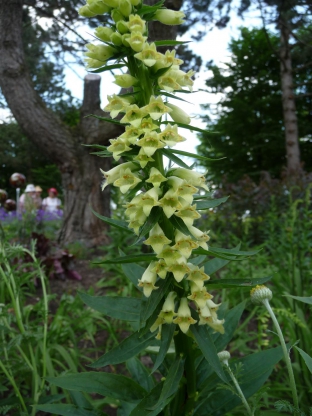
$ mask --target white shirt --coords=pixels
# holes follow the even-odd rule
[[[44,198],[42,204],[44,209],[49,212],[56,212],[61,205],[61,201],[59,198],[55,198],[47,197],[48,198]]]

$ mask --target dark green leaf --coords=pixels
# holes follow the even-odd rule
[[[36,406],[36,410],[40,410],[48,413],[52,413],[57,415],[72,416],[107,416],[107,414],[100,411],[94,410],[87,410],[76,406],[71,404],[47,404],[43,405],[38,405]]]
[[[154,410],[147,410],[154,406],[154,404],[159,401],[158,400],[162,390],[163,383],[158,383],[154,389],[140,402],[130,414],[130,416],[155,416],[159,414],[166,406],[169,403],[170,399],[169,397],[166,401],[162,402],[164,403],[159,403],[159,406]]]
[[[208,253],[209,254],[211,255],[211,253],[219,254],[223,254],[229,256],[251,256],[256,254],[259,253],[260,250],[248,251],[242,251],[235,249],[230,249],[218,248],[209,246],[209,253],[205,250],[200,248],[201,249],[196,249],[199,251],[204,251],[199,254],[205,254],[204,252]]]
[[[304,360],[311,374],[312,374],[312,359],[308,354],[298,347],[295,346],[296,350],[297,349]]]
[[[288,297],[289,297],[302,302],[308,304],[312,305],[312,296],[308,297],[302,297],[290,295],[282,295]]]
[[[173,123],[178,125],[178,127],[187,129],[193,131],[195,131],[206,134],[209,134],[209,131],[201,129],[197,127],[181,123],[180,123],[175,122]],[[162,121],[161,124],[172,124],[173,122],[166,121]],[[216,133],[212,133],[210,134],[214,134]]]
[[[160,302],[167,292],[168,289],[171,283],[169,278],[167,278],[163,280],[159,279],[155,285],[159,288],[156,290],[152,291],[152,293],[144,304],[142,304],[141,313],[141,322],[145,322],[152,314]]]
[[[207,287],[220,288],[243,287],[252,287],[254,286],[263,284],[272,279],[272,275],[267,277],[262,278],[246,279],[222,279],[211,281],[206,282]]]
[[[160,150],[160,154],[161,153],[173,162],[177,164],[177,165],[186,169],[189,169],[189,166],[179,158],[174,155],[169,149],[164,149],[164,148]]]
[[[117,64],[113,65],[106,65],[97,69],[90,71],[87,72],[94,73],[101,73],[106,71],[110,71],[115,69],[119,69],[125,67],[125,64]]]
[[[189,262],[197,266],[199,265],[205,261],[207,256],[203,255],[202,256],[198,256],[190,259]]]
[[[139,234],[138,239],[139,239],[143,237],[148,234],[151,229],[153,228],[156,223],[158,223],[160,218],[162,214],[162,209],[159,207],[153,207],[146,221],[142,227]]]
[[[188,152],[175,149],[170,149],[171,152],[174,153],[182,155],[187,157],[194,158],[200,160],[207,161],[220,160],[222,159],[213,159],[204,157],[197,154],[191,153]]]
[[[140,8],[138,8],[137,13],[138,14],[141,16],[143,16],[146,14],[154,13],[155,12],[160,8],[162,7],[165,1],[166,0],[163,0],[156,3],[152,6],[144,5]]]
[[[227,383],[227,379],[222,368],[220,361],[218,357],[216,348],[213,342],[206,326],[191,325],[191,330],[197,342],[199,347],[203,354],[205,358],[217,374],[223,381]]]
[[[101,215],[96,212],[91,208],[91,210],[93,213],[95,215],[100,219],[105,222],[115,227],[123,230],[133,234],[133,232],[132,230],[128,228],[128,223],[124,221],[119,220],[115,220]]]
[[[205,263],[204,264],[204,269],[206,274],[210,275],[219,270],[227,264],[229,263],[229,260],[219,259],[220,258],[215,258],[211,260],[210,260]]]
[[[173,337],[176,326],[177,325],[171,324],[169,325],[164,325],[162,326],[161,339],[160,348],[151,373],[155,372],[162,363],[165,358]]]
[[[140,386],[132,380],[124,376],[110,373],[98,372],[85,372],[83,373],[69,374],[59,377],[51,377],[47,378],[48,382],[64,389],[81,391],[89,393],[97,393],[103,396],[108,396],[117,399],[131,402],[135,402],[144,398],[146,391]]]
[[[226,202],[229,197],[223,197],[225,198],[221,198],[212,200],[198,201],[196,201],[196,209],[198,210],[202,210],[214,208],[225,202]]]
[[[127,360],[126,364],[129,371],[133,379],[147,391],[151,391],[155,386],[155,382],[149,371],[137,357],[132,357],[131,359]]]
[[[145,270],[146,269],[134,263],[131,263],[127,264],[127,263],[121,265],[123,271],[127,278],[140,290],[142,290],[142,288],[138,287],[138,280],[141,279],[142,276]]]
[[[142,304],[142,300],[137,298],[126,297],[108,296],[92,296],[85,293],[79,292],[79,295],[83,302],[92,308],[112,318],[121,320],[138,322],[140,317],[140,312]]]
[[[187,235],[192,236],[190,237],[194,238],[185,224],[182,219],[176,216],[177,215],[172,215],[169,219],[169,220],[173,226],[173,227],[177,229],[184,234]],[[194,254],[194,251],[193,252]]]
[[[119,345],[108,352],[102,356],[97,360],[90,365],[90,367],[95,368],[104,367],[108,365],[113,365],[118,364],[124,362],[129,359],[138,354],[143,350],[149,346],[155,337],[155,333],[149,332],[142,336],[140,332],[138,331],[133,334],[127,338],[122,341]]]
[[[114,258],[116,259],[108,259],[103,261],[99,261],[93,262],[91,263],[98,264],[118,264],[131,263],[144,262],[148,262],[152,261],[156,259],[156,254],[138,254],[134,255],[130,255],[119,257]]]
[[[192,41],[185,41],[167,40],[162,40],[160,41],[156,41],[154,42],[157,47],[164,46],[169,46],[184,45],[189,43]]]
[[[179,100],[184,102],[189,103],[189,102],[173,94],[167,93],[169,92],[162,91],[161,94],[162,95],[166,96],[170,98]]]

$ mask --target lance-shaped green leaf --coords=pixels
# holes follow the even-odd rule
[[[92,296],[85,293],[79,292],[79,295],[83,302],[92,308],[112,318],[117,319],[123,320],[127,321],[138,322],[140,318],[140,312],[143,301],[141,299],[128,297],[106,296]]]
[[[195,250],[200,254],[210,254],[208,255],[215,254],[223,254],[227,256],[245,256],[243,257],[251,256],[257,254],[261,250],[247,251],[241,251],[236,249],[232,249],[218,248],[209,246],[209,250],[208,251],[201,248]]]
[[[171,283],[170,279],[168,278],[167,278],[163,280],[159,279],[156,284],[158,288],[156,291],[155,289],[144,304],[142,304],[141,313],[141,322],[147,321],[147,320],[152,314],[155,310],[158,305],[167,292],[168,289]]]
[[[114,65],[106,65],[97,69],[89,71],[87,72],[94,73],[101,73],[106,71],[110,71],[116,69],[120,69],[125,67],[125,64],[116,64]]]
[[[182,377],[184,369],[184,358],[180,357],[176,357],[176,358],[170,368],[162,389],[158,402],[153,406],[148,409],[154,410],[163,402],[176,393],[179,387],[180,381]]]
[[[153,207],[146,221],[140,230],[138,238],[138,240],[148,234],[151,229],[153,228],[156,223],[158,223],[160,218],[162,214],[162,209],[159,207]]]
[[[302,297],[290,295],[286,294],[288,295],[282,295],[288,297],[289,297],[304,303],[312,305],[312,296],[308,297]]]
[[[150,373],[146,366],[141,362],[141,360],[136,357],[132,357],[132,358],[127,360],[126,364],[129,372],[132,378],[147,391],[151,391],[155,386],[155,382],[154,378]]]
[[[138,281],[142,276],[145,270],[145,268],[134,263],[126,263],[121,265],[123,271],[127,278],[136,286],[138,290],[142,291],[142,288],[138,286]]]
[[[88,118],[86,117],[92,117],[100,120],[103,121],[118,125],[125,127],[124,126],[126,125],[121,123],[117,120],[105,117],[98,116],[93,114],[91,114],[84,117]]]
[[[211,133],[209,131],[201,129],[197,127],[193,126],[187,124],[174,122],[174,124],[177,124],[179,128],[184,128],[191,131],[195,131],[206,134],[216,134],[215,132]],[[163,121],[160,123],[165,125],[168,124],[172,124],[172,122],[167,121]]]
[[[149,410],[158,400],[162,390],[163,383],[158,383],[154,389],[134,408],[130,414],[130,416],[155,416],[159,414],[166,406],[169,402],[170,402],[171,398],[169,398],[163,402],[159,403],[158,407],[153,410]]]
[[[214,208],[220,205],[221,204],[226,202],[229,197],[224,197],[222,198],[210,200],[200,201],[196,201],[196,209],[199,210],[204,210]]]
[[[59,377],[51,377],[47,378],[48,382],[59,387],[69,390],[73,390],[82,391],[88,393],[97,393],[103,396],[108,396],[116,399],[128,401],[133,403],[143,399],[146,394],[146,390],[129,378],[124,376],[110,373],[98,372],[86,372],[82,373],[69,374]]]
[[[189,102],[183,99],[182,98],[177,96],[173,94],[167,93],[169,92],[162,91],[161,94],[162,95],[166,96],[170,98],[179,100],[184,102],[189,103]]]
[[[201,255],[203,256],[197,256],[193,258],[189,259],[189,262],[193,264],[198,266],[199,265],[205,261],[206,260],[206,256],[205,256]]]
[[[142,7],[138,8],[137,13],[138,14],[141,16],[143,16],[146,14],[154,14],[158,9],[162,7],[165,1],[166,0],[162,0],[156,3],[152,6],[146,5],[142,5]]]
[[[305,352],[301,349],[299,347],[295,346],[295,347],[299,352],[306,364],[311,374],[312,374],[312,360],[311,356],[310,356]]]
[[[119,220],[115,220],[101,215],[96,212],[91,208],[91,210],[93,213],[95,215],[100,219],[105,222],[115,227],[123,230],[126,231],[130,234],[134,232],[132,230],[128,228],[128,223],[124,221]]]
[[[195,237],[192,235],[182,219],[176,216],[177,215],[172,215],[169,219],[169,220],[173,226],[173,227],[177,229],[184,234],[192,237],[193,238]],[[205,252],[204,254],[206,254]],[[193,252],[194,254],[194,251]]]
[[[196,341],[205,358],[217,374],[224,382],[228,382],[218,357],[216,348],[211,337],[207,327],[205,325],[201,326],[195,325],[191,325],[190,329],[194,336]]]
[[[36,410],[40,410],[45,412],[63,416],[108,416],[107,414],[97,410],[89,410],[77,407],[77,406],[70,404],[46,404],[44,405],[36,405]]]
[[[165,358],[173,337],[176,326],[177,325],[171,324],[164,324],[162,327],[161,338],[160,347],[153,367],[152,372],[153,373],[157,370],[162,363]]]
[[[204,264],[204,269],[206,274],[210,275],[214,273],[219,270],[227,264],[228,264],[230,260],[226,260],[218,258],[213,258],[215,259],[210,260],[205,263]]]
[[[190,41],[185,41],[167,40],[162,40],[160,41],[156,41],[154,42],[157,47],[166,46],[171,46],[182,45],[190,43]]]
[[[252,287],[257,285],[261,285],[267,282],[272,279],[272,275],[267,277],[260,278],[246,279],[222,279],[209,281],[205,282],[205,283],[207,287],[220,288],[244,287]]]
[[[109,365],[113,365],[118,364],[124,362],[129,359],[138,354],[143,350],[149,346],[155,338],[155,333],[149,332],[142,336],[140,332],[138,331],[133,334],[124,340],[118,345],[114,348],[102,356],[97,360],[90,365],[90,367],[95,368],[103,367]]]
[[[164,148],[160,150],[160,154],[161,153],[173,162],[179,166],[184,168],[186,169],[190,169],[190,167],[184,162],[179,158],[172,153],[169,149],[164,149]]]
[[[98,264],[122,264],[129,263],[146,262],[150,262],[156,259],[156,254],[137,254],[135,255],[130,255],[119,257],[117,257],[113,259],[109,259],[102,261],[97,261],[91,263]]]
[[[204,161],[222,160],[224,158],[218,159],[213,159],[198,155],[199,154],[196,154],[184,151],[175,149],[171,149],[169,150],[172,154],[173,153],[181,155],[192,158]],[[178,124],[180,123],[176,123],[174,124]]]

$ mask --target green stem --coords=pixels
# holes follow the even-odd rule
[[[295,380],[290,358],[282,332],[280,326],[272,309],[268,300],[269,299],[265,299],[262,301],[268,312],[269,313],[279,337],[284,356],[286,362],[286,366],[287,366],[292,393],[294,405],[297,408],[299,408],[299,405],[297,392]]]
[[[243,403],[248,413],[248,415],[253,416],[254,414],[254,413],[251,409],[239,385],[229,365],[227,363],[227,368],[230,376],[234,384],[239,396]]]
[[[22,396],[21,395],[20,391],[17,386],[14,379],[7,370],[5,366],[3,364],[1,360],[0,361],[0,367],[7,378],[10,382],[16,394],[16,395],[19,399],[23,409],[27,415],[29,414],[26,406]]]

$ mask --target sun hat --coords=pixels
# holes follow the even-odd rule
[[[37,192],[42,192],[42,188],[39,186],[35,186],[36,193]]]
[[[26,186],[25,193],[31,192],[35,192],[36,190],[33,184],[29,184]]]
[[[49,188],[48,190],[48,194],[49,192],[53,192],[57,197],[58,193],[58,192],[56,188]]]

